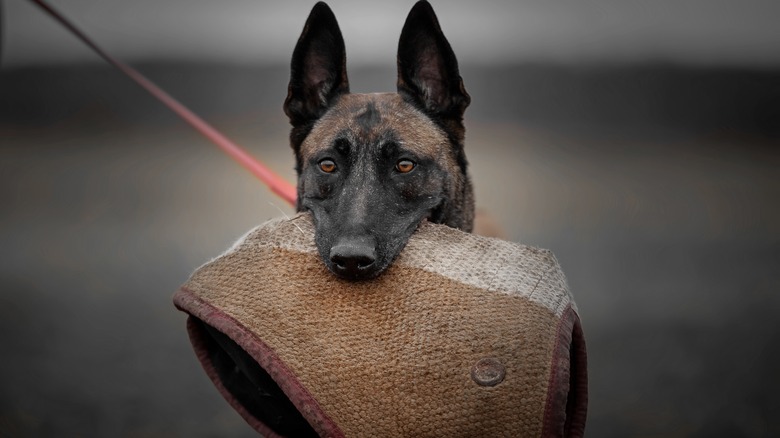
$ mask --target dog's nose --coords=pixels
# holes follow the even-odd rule
[[[336,245],[331,248],[330,255],[330,260],[333,264],[334,269],[337,274],[347,278],[354,279],[365,278],[371,276],[376,259],[375,245],[372,238],[368,237],[351,237],[340,239]]]

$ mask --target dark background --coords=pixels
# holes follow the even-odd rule
[[[780,56],[772,51],[772,2],[685,2],[685,7],[664,1],[652,6],[631,2],[562,3],[554,8],[535,1],[518,5],[497,1],[478,7],[465,2],[433,3],[461,63],[461,72],[474,102],[467,112],[467,149],[480,206],[501,222],[511,240],[552,249],[561,263],[578,303],[589,348],[590,396],[589,437],[658,436],[777,436],[780,432],[780,385],[779,265],[780,259]],[[216,392],[196,361],[184,329],[185,316],[172,308],[171,295],[196,267],[222,251],[253,225],[293,211],[139,88],[102,63],[29,4],[3,2],[3,62],[0,68],[0,407],[0,436],[253,436],[249,428]],[[259,5],[234,2],[124,2],[79,1],[56,2],[99,40],[291,181],[295,180],[281,103],[286,95],[287,60],[311,4]],[[353,91],[387,91],[394,87],[393,48],[410,3],[377,10],[336,1],[332,6],[345,31]],[[263,29],[229,25],[229,19],[257,14]],[[235,43],[243,49],[227,53],[217,48]],[[362,39],[374,26],[390,30]],[[528,31],[506,28],[516,18]],[[229,4],[228,15],[212,3]],[[213,19],[219,27],[196,27]],[[271,30],[268,16],[282,23]]]

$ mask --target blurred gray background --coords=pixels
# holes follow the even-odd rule
[[[552,249],[561,263],[578,302],[589,348],[590,402],[589,437],[780,436],[780,342],[778,269],[780,260],[780,41],[778,1],[702,0],[626,1],[433,1],[444,31],[461,61],[461,73],[474,102],[467,112],[467,148],[479,204],[502,224],[511,240]],[[196,361],[185,332],[185,316],[172,308],[171,295],[196,267],[222,251],[253,225],[293,210],[136,86],[106,65],[33,5],[23,0],[3,1],[0,58],[0,436],[253,436],[252,432],[218,395]],[[280,108],[286,93],[289,56],[313,2],[140,0],[52,0],[106,49],[129,62],[293,182],[287,123]],[[396,40],[412,2],[363,2],[343,0],[330,2],[343,28],[353,92],[394,90]]]

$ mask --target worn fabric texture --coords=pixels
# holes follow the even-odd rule
[[[560,267],[549,251],[464,233],[442,225],[423,223],[392,266],[375,281],[347,282],[332,275],[318,258],[310,215],[302,213],[292,219],[270,221],[254,229],[222,255],[199,268],[174,296],[176,307],[190,315],[188,324],[193,345],[204,369],[225,398],[255,429],[267,436],[303,434],[271,423],[287,414],[269,415],[263,401],[273,399],[241,361],[224,366],[225,358],[242,354],[262,375],[273,380],[284,398],[319,436],[418,436],[581,436],[584,432],[587,401],[587,373],[585,346],[577,310]],[[209,334],[211,331],[240,347],[226,355]],[[225,370],[249,376],[245,384],[228,377]]]

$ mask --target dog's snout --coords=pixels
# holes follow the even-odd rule
[[[376,251],[373,239],[369,238],[344,238],[331,248],[330,255],[330,260],[333,264],[336,273],[344,277],[353,279],[367,278],[373,276],[376,257]]]

